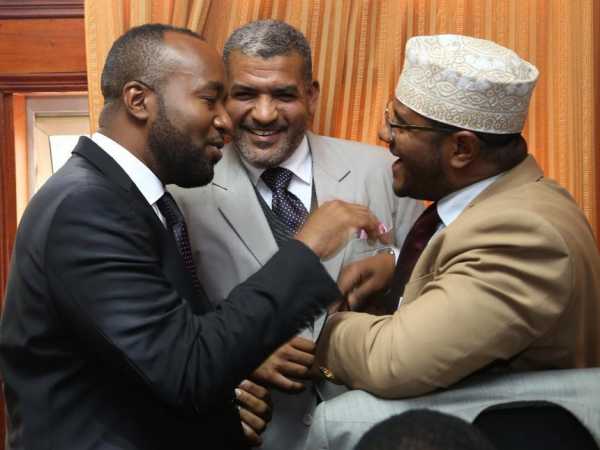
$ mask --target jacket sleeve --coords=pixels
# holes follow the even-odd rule
[[[486,216],[468,233],[458,236],[447,233],[444,239],[461,241],[452,245],[455,250],[447,254],[413,301],[403,305],[391,316],[378,316],[351,312],[334,314],[327,322],[317,350],[317,363],[331,369],[336,378],[351,387],[368,391],[382,397],[399,398],[423,394],[449,385],[497,360],[509,359],[525,349],[535,340],[556,325],[558,319],[569,305],[572,288],[572,266],[568,249],[562,238],[550,224],[538,216],[521,212],[508,212],[491,222]]]
[[[70,329],[88,354],[110,368],[147,385],[163,402],[192,414],[204,411],[232,397],[232,389],[275,349],[294,334],[340,294],[338,289],[313,252],[298,241],[292,241],[278,252],[260,271],[239,286],[213,312],[196,316],[163,274],[156,229],[148,224],[149,217],[106,186],[88,186],[65,198],[58,209],[51,226],[45,251],[45,260],[51,292],[66,329]],[[215,271],[229,270],[227,267],[214,267]]]

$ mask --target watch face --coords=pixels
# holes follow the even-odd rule
[[[322,374],[324,377],[326,379],[331,381],[335,379],[335,378],[331,370],[325,367],[321,366],[319,366],[319,369]]]

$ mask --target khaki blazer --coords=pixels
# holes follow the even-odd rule
[[[227,297],[232,289],[257,271],[277,252],[278,248],[251,181],[237,153],[230,145],[226,145],[222,160],[216,165],[213,182],[209,186],[193,189],[169,188],[185,215],[199,278],[209,298],[216,303]],[[391,166],[395,158],[385,149],[360,143],[326,137],[307,133],[313,164],[313,178],[318,204],[334,199],[368,205],[378,218],[387,225],[394,227],[395,246],[400,247],[408,231],[423,209],[422,205],[414,200],[397,198],[393,193]],[[262,450],[280,449],[293,450],[302,447],[304,437],[312,420],[312,413],[316,405],[316,395],[310,386],[300,395],[289,395],[273,390],[271,394],[274,406],[273,418],[263,437]],[[344,264],[362,256],[360,252],[366,250],[363,242],[353,241],[335,256],[322,263],[335,281]],[[301,334],[305,337],[316,341],[324,320],[324,315]],[[341,392],[338,387],[326,385],[318,388],[322,398],[329,398]]]
[[[520,370],[598,366],[600,360],[600,259],[597,246],[586,218],[565,189],[543,175],[532,156],[528,156],[523,162],[503,175],[479,195],[452,224],[434,236],[419,259],[406,287],[402,304],[393,315],[379,317],[361,313],[339,313],[329,318],[320,341],[317,356],[319,363],[331,369],[335,377],[350,387],[365,390],[382,397],[397,398],[417,395],[448,386],[473,373],[490,367]]]

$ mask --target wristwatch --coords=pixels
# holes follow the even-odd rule
[[[335,377],[332,371],[329,369],[323,366],[319,366],[319,369],[321,373],[326,380],[331,382],[335,382]]]
[[[376,252],[376,254],[386,253],[392,255],[395,259],[396,261],[396,249],[392,247],[383,247],[385,248],[378,249]]]

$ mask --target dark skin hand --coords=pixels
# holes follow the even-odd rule
[[[303,380],[310,379],[309,370],[314,361],[315,343],[310,340],[297,336],[279,348],[256,369],[252,375],[252,379],[267,386],[276,388],[282,391],[290,393],[297,393],[303,391],[305,387],[303,383],[297,380]]]
[[[241,422],[245,437],[251,446],[259,446],[263,443],[260,434],[266,429],[267,423],[271,420],[272,406],[269,391],[264,387],[249,380],[244,380],[235,391]]]
[[[343,268],[338,278],[338,286],[345,298],[347,304],[341,303],[338,310],[351,309],[349,310],[376,313],[378,310],[377,300],[386,292],[390,285],[392,280],[395,268],[394,256],[388,253],[380,253],[373,256],[369,257],[350,263]]]
[[[338,200],[333,200],[322,204],[318,209],[311,213],[306,222],[294,237],[309,247],[322,260],[328,259],[334,255],[346,245],[350,239],[356,237],[359,230],[364,230],[370,240],[376,241],[380,239],[383,234],[380,226],[380,222],[367,207]]]

